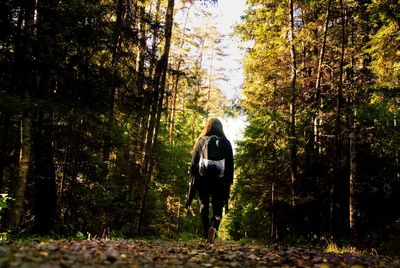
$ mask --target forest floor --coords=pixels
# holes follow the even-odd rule
[[[49,240],[45,241],[16,242],[0,244],[0,267],[20,267],[24,268],[37,267],[47,268],[70,267],[319,267],[323,268],[332,267],[349,267],[353,268],[370,267],[393,267],[390,258],[382,256],[325,253],[315,249],[295,248],[287,248],[283,249],[271,248],[265,246],[252,244],[242,245],[236,242],[226,241],[217,241],[213,246],[197,241],[186,242],[133,240]]]

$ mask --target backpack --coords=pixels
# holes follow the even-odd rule
[[[222,178],[224,176],[225,166],[225,154],[223,146],[222,139],[215,135],[210,136],[205,136],[204,139],[205,140],[200,152],[199,169],[199,173],[201,176],[214,177]]]

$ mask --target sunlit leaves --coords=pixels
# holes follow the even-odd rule
[[[241,23],[236,26],[236,32],[241,38],[247,48],[243,64],[245,71],[242,105],[247,113],[249,123],[243,141],[239,144],[237,160],[238,170],[237,201],[240,206],[236,216],[244,220],[244,212],[250,208],[255,196],[261,198],[270,190],[268,183],[274,182],[279,184],[280,196],[283,200],[290,195],[289,164],[289,149],[292,142],[297,146],[299,177],[298,188],[301,194],[311,199],[300,205],[311,206],[315,201],[323,204],[318,213],[328,215],[329,194],[319,195],[328,192],[332,179],[335,175],[344,183],[348,178],[349,133],[356,131],[359,168],[360,179],[370,178],[363,191],[364,196],[368,196],[368,187],[381,191],[384,186],[378,184],[378,174],[383,174],[389,186],[390,198],[395,198],[396,192],[393,187],[394,169],[398,153],[398,123],[399,105],[398,101],[399,67],[399,25],[397,1],[380,0],[368,1],[345,0],[341,1],[305,0],[294,1],[294,35],[293,43],[297,52],[296,63],[296,100],[295,135],[289,137],[290,118],[289,107],[292,99],[291,84],[291,67],[288,29],[289,11],[288,1],[247,0],[248,9]],[[376,163],[378,158],[384,171],[377,171],[365,162],[370,161]],[[338,89],[343,89],[343,98],[338,106]],[[348,191],[347,185],[342,184],[340,191]],[[342,207],[347,206],[346,199],[342,199]],[[302,219],[312,217],[306,212]],[[373,222],[365,216],[362,220]],[[333,159],[339,156],[341,163]],[[381,212],[376,208],[375,212],[377,216]],[[343,63],[341,60],[343,45]],[[334,146],[335,142],[343,147],[338,146]],[[232,230],[239,234],[240,230]],[[264,215],[270,215],[268,210]],[[267,220],[266,224],[273,224]]]
[[[381,27],[375,34],[371,36],[371,40],[368,45],[366,52],[370,54],[373,60],[370,67],[377,76],[379,83],[383,86],[395,86],[399,84],[400,78],[400,49],[398,45],[400,43],[400,39],[399,30],[400,32],[399,24],[395,22],[392,22],[388,24]]]

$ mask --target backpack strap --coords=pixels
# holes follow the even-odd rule
[[[201,158],[208,159],[208,149],[207,151],[208,143],[208,136],[205,136],[201,139],[203,139],[203,143],[201,149]]]
[[[213,177],[220,177],[220,178],[224,176],[225,164],[225,158],[223,157],[224,153],[224,144],[221,138],[216,135],[207,136],[203,137],[203,142],[200,153],[199,168],[199,173],[201,176],[210,175]],[[213,151],[210,151],[210,146],[212,143]],[[211,157],[211,159],[208,158]]]

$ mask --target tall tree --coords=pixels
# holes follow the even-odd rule
[[[330,222],[335,225],[332,227],[338,227],[339,219],[339,207],[340,207],[338,194],[341,190],[340,188],[342,177],[342,168],[341,164],[342,150],[341,141],[342,123],[343,105],[344,69],[345,49],[347,41],[346,36],[346,32],[345,30],[347,26],[346,13],[345,6],[342,0],[340,0],[340,8],[341,30],[340,40],[341,40],[340,58],[339,71],[339,75],[337,89],[337,95],[335,117],[334,145],[334,175],[333,181],[331,187]]]
[[[294,214],[296,207],[296,201],[298,193],[297,185],[298,181],[297,174],[297,156],[296,133],[296,107],[297,109],[296,98],[297,92],[296,88],[297,72],[297,66],[296,51],[294,43],[295,22],[294,7],[294,0],[289,0],[289,10],[290,23],[289,34],[290,52],[291,66],[290,99],[290,129],[289,133],[290,151],[290,162],[291,184],[291,192],[292,196],[291,202]],[[295,228],[295,215],[293,215],[293,228]]]
[[[153,85],[153,94],[154,94],[150,116],[146,141],[144,164],[143,170],[145,175],[144,189],[142,190],[140,204],[140,216],[137,228],[139,233],[141,232],[142,225],[146,203],[152,175],[154,162],[154,152],[157,141],[157,137],[160,124],[162,110],[165,91],[165,86],[168,63],[169,52],[171,44],[171,40],[173,23],[173,15],[175,0],[168,0],[168,4],[166,9],[165,22],[164,45],[163,52],[157,63],[154,75]]]
[[[373,173],[365,161],[377,161],[385,166],[384,170],[391,170],[397,154],[389,148],[375,151],[382,137],[373,131],[378,125],[383,124],[388,139],[395,143],[396,137],[390,134],[392,130],[392,119],[398,109],[391,106],[388,95],[382,92],[395,89],[382,75],[377,81],[378,73],[391,73],[396,70],[396,57],[392,46],[395,42],[392,27],[385,28],[395,20],[391,15],[396,8],[387,1],[369,3],[361,1],[288,1],[250,1],[243,20],[236,28],[236,32],[242,39],[247,47],[244,62],[245,78],[242,104],[248,119],[245,137],[238,149],[238,186],[236,190],[238,208],[234,213],[230,227],[236,237],[245,231],[247,235],[259,233],[274,226],[296,227],[297,234],[306,236],[311,233],[329,233],[330,228],[338,237],[351,234],[343,231],[342,225],[353,224],[352,231],[360,238],[363,222],[373,229],[379,225],[370,215],[390,215],[377,208],[396,197],[392,182],[394,171],[386,173],[381,170]],[[293,156],[292,152],[293,138],[295,138],[297,150],[297,201],[295,213],[296,225],[278,218],[279,213],[287,212],[287,205],[292,205],[293,189],[292,178]],[[274,221],[271,220],[271,209],[263,209],[264,225],[249,224],[251,215],[256,215],[262,206],[273,206],[269,197],[258,203],[251,196],[269,196],[271,182],[275,182]],[[374,189],[381,189],[376,179],[382,175],[390,190],[390,197],[383,198],[372,212],[365,209]],[[378,51],[378,47],[390,55],[385,68],[370,68],[384,58]],[[382,47],[375,33],[384,34],[387,45]],[[242,189],[251,180],[256,186]],[[295,95],[294,113],[290,108]],[[257,159],[257,164],[250,162],[248,158]],[[293,64],[293,55],[298,53],[297,59]],[[278,230],[281,237],[286,235],[284,231]],[[286,126],[288,131],[282,133],[282,126]],[[373,19],[377,24],[365,23]],[[297,67],[297,73],[293,73],[293,66]],[[393,113],[386,113],[387,109],[392,109]],[[275,181],[269,180],[272,173]],[[293,32],[297,38],[291,38]],[[293,46],[296,53],[291,53]],[[296,94],[291,94],[294,87]],[[275,144],[273,151],[271,143]]]
[[[20,92],[20,100],[29,103],[32,89],[34,84],[34,78],[30,67],[33,67],[32,46],[32,40],[34,40],[35,13],[37,8],[35,1],[26,1],[19,11],[18,20],[18,30],[19,36],[15,40],[15,60],[18,65],[22,67],[17,74],[15,81],[20,81],[17,85],[16,92]],[[15,184],[15,191],[12,196],[15,199],[11,209],[10,221],[10,225],[18,229],[21,224],[21,219],[24,205],[26,185],[28,181],[30,164],[31,164],[32,134],[32,114],[29,108],[21,113],[20,134],[19,172]]]

